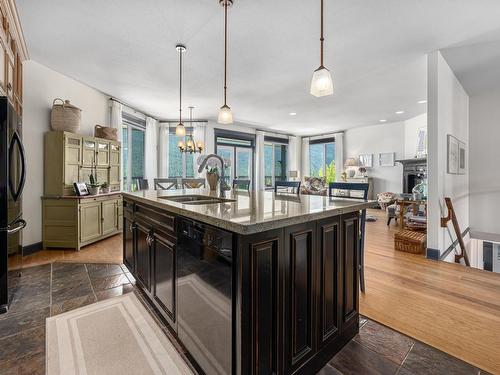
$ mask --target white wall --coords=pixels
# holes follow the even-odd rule
[[[459,224],[463,230],[469,226],[469,179],[468,172],[464,175],[457,175],[447,174],[447,135],[450,134],[469,145],[469,97],[462,86],[439,51],[435,51],[428,56],[428,187],[428,248],[437,249],[442,253],[448,247],[451,242],[445,229],[440,227],[440,217],[447,212],[442,212],[440,206],[444,205],[444,197],[451,197],[456,212]]]
[[[404,142],[404,158],[407,159],[414,158],[416,154],[418,141],[418,136],[419,130],[423,128],[427,128],[427,113],[423,114],[415,117],[405,121]]]
[[[499,218],[500,196],[500,175],[499,171],[500,161],[499,143],[500,137],[500,88],[499,90],[485,93],[470,98],[469,131],[469,178],[470,200],[470,222],[471,230],[477,237],[484,238],[486,234],[489,238],[493,237],[500,241],[500,222]]]
[[[28,224],[27,228],[23,232],[23,246],[36,243],[42,241],[41,204],[41,197],[43,193],[43,143],[44,133],[50,129],[50,111],[53,99],[57,97],[70,100],[73,104],[82,109],[81,134],[88,135],[93,135],[93,129],[96,124],[106,125],[109,121],[108,97],[100,92],[65,76],[33,61],[26,61],[23,66],[24,81],[23,106],[23,142],[26,150],[27,162],[27,178],[26,185],[23,195],[23,215]]]
[[[373,168],[367,169],[368,175],[374,179],[374,196],[379,193],[388,191],[397,193],[402,192],[403,174],[403,168],[400,163],[396,163],[394,167],[381,167],[379,164],[379,153],[391,152],[395,152],[397,160],[404,158],[404,148],[405,126],[404,122],[397,122],[395,123],[383,124],[357,128],[345,131],[344,140],[345,160],[352,157],[356,158],[361,154],[365,154],[369,153],[373,154]]]

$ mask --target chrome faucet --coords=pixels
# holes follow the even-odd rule
[[[205,167],[207,163],[210,158],[214,158],[218,159],[221,163],[221,167],[220,186],[220,196],[221,198],[225,198],[225,178],[224,165],[224,161],[222,157],[216,154],[208,154],[200,165],[197,173],[201,173]]]

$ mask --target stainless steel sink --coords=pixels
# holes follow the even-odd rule
[[[235,200],[222,198],[204,196],[200,195],[186,195],[182,196],[168,196],[160,197],[158,198],[163,199],[184,204],[199,205],[209,204],[228,203],[235,202]]]

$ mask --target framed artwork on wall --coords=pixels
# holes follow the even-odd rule
[[[459,143],[458,139],[448,133],[447,138],[447,174],[459,174]]]
[[[459,141],[458,146],[458,174],[462,175],[467,173],[466,172],[466,144],[463,142]]]
[[[359,165],[360,167],[371,168],[373,167],[373,154],[360,154],[359,157]]]
[[[380,153],[379,156],[379,165],[382,167],[393,167],[395,164],[395,153],[393,152],[389,152],[391,153]]]

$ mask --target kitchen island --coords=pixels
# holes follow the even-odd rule
[[[268,192],[230,192],[225,199],[218,198],[213,191],[194,190],[151,191],[124,193],[124,223],[123,227],[124,263],[136,278],[139,286],[165,319],[198,367],[207,374],[315,374],[358,332],[358,277],[359,211],[373,205],[373,202],[336,198]]]

